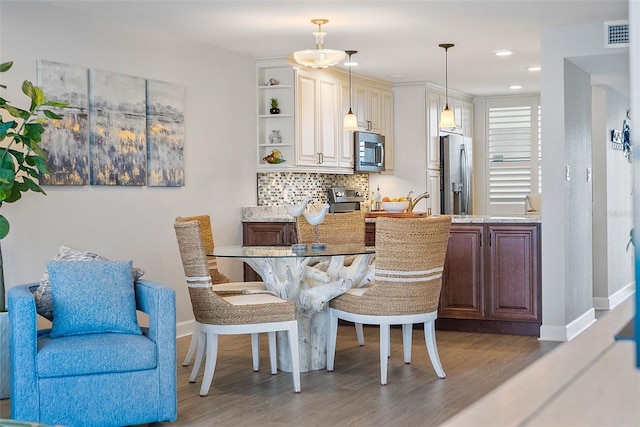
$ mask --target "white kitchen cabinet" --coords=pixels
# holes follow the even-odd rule
[[[258,155],[257,168],[258,172],[273,171],[320,172],[327,173],[352,174],[354,165],[353,131],[343,131],[343,120],[349,109],[349,85],[347,73],[339,69],[317,70],[297,67],[283,59],[257,60],[257,139]],[[385,134],[387,169],[393,170],[393,95],[390,84],[380,81],[354,75],[352,107],[358,118],[362,118],[370,131]],[[272,165],[264,159],[276,150],[280,153],[281,162]],[[278,98],[280,114],[269,114],[271,97]],[[355,79],[360,78],[359,86],[361,95],[360,107],[363,114],[358,113]],[[278,131],[281,137],[281,143],[273,144],[269,137],[273,131]],[[269,84],[270,79],[278,80],[278,84]]]
[[[394,98],[392,90],[381,90],[380,121],[380,133],[385,136],[385,172],[391,172],[394,168]]]
[[[341,105],[341,87],[338,79],[330,75],[320,72],[299,70],[297,78],[297,99],[298,103],[297,116],[296,165],[303,166],[339,167],[341,153],[340,148],[342,137],[342,123],[340,115]]]
[[[353,131],[342,130],[341,133],[339,165],[353,170],[354,166],[354,136]],[[341,97],[341,120],[343,121],[350,108],[350,97],[348,80],[340,80],[339,82]]]
[[[353,111],[355,115],[356,113],[358,126],[360,130],[376,133],[381,133],[381,112],[382,94],[380,89],[363,83],[353,83],[354,99]]]

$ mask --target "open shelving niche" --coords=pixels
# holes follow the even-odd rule
[[[284,61],[258,61],[257,66],[257,112],[258,124],[257,128],[258,148],[258,170],[265,171],[274,171],[290,169],[295,166],[295,153],[294,149],[295,141],[295,69]],[[279,150],[285,161],[277,164],[271,164],[263,159],[274,150]],[[269,114],[271,97],[278,98],[280,114]],[[278,144],[270,143],[269,137],[272,130],[279,130],[283,141]],[[270,78],[278,81],[278,85],[268,85]]]

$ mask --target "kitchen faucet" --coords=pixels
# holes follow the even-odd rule
[[[425,192],[419,195],[414,199],[413,200],[412,195],[413,191],[410,191],[407,196],[407,200],[409,203],[409,205],[405,212],[413,212],[413,209],[418,202],[423,199],[426,199],[430,197],[429,193],[425,191]]]

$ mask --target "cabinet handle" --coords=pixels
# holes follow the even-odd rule
[[[323,162],[323,153],[317,153],[318,159],[317,164],[322,164]]]

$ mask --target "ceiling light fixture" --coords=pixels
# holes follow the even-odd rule
[[[344,59],[346,53],[340,50],[324,49],[323,44],[323,40],[326,33],[322,31],[321,26],[329,22],[327,19],[314,19],[310,21],[318,27],[318,31],[314,32],[316,39],[316,48],[294,52],[293,56],[297,63],[314,68],[326,68],[337,64]]]
[[[494,51],[494,54],[497,56],[508,56],[513,55],[514,52],[509,50],[503,49],[502,50],[498,50]]]
[[[528,69],[526,70],[531,71],[541,71],[541,67],[539,66],[531,66],[526,68]]]
[[[349,110],[343,121],[343,130],[352,131],[358,131],[357,119],[356,115],[352,111],[352,69],[353,65],[349,65]],[[351,64],[358,64],[351,61],[351,56],[358,52],[354,50],[347,50],[346,53],[349,57],[348,63]]]
[[[445,95],[446,105],[444,109],[441,114],[441,118],[439,126],[441,128],[457,128],[453,111],[449,109],[448,100],[448,49],[455,46],[454,44],[446,43],[444,44],[439,44],[439,48],[440,47],[445,49],[445,89]]]
[[[510,84],[509,89],[513,90],[517,90],[522,89],[522,86],[520,85],[511,85]]]

